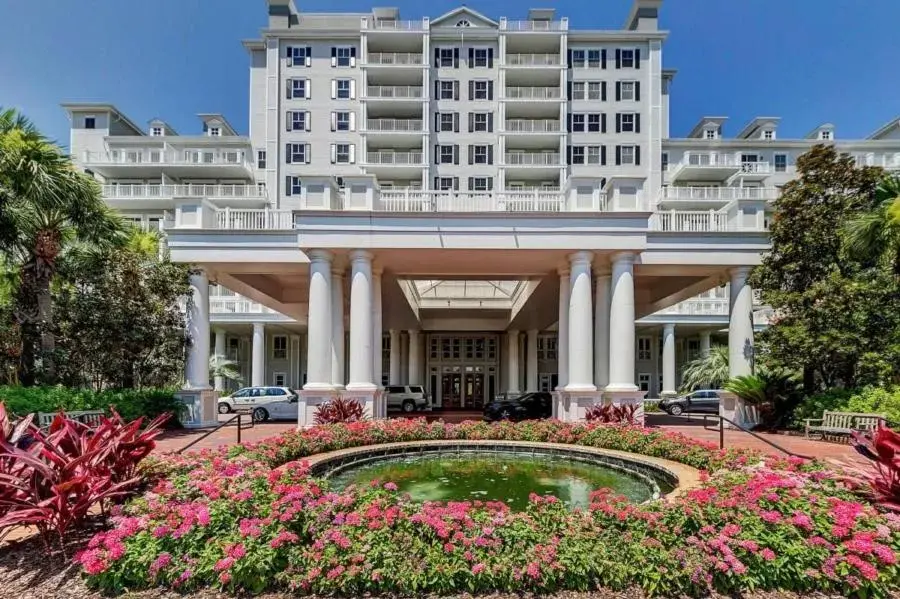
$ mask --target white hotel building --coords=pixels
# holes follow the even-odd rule
[[[239,135],[221,114],[202,114],[202,133],[181,135],[160,119],[140,128],[110,104],[64,104],[72,121],[71,150],[79,165],[101,181],[107,201],[144,226],[164,229],[172,260],[198,265],[189,317],[193,339],[187,375],[199,422],[215,419],[207,364],[211,351],[239,361],[248,383],[302,387],[300,424],[306,424],[316,404],[337,394],[361,398],[374,416],[384,411],[378,389],[387,384],[425,384],[435,407],[479,409],[495,393],[556,389],[558,417],[574,420],[601,397],[628,403],[676,391],[681,366],[716,342],[729,345],[732,374],[750,373],[754,330],[766,322],[745,279],[768,245],[766,229],[771,202],[794,173],[796,158],[817,143],[833,143],[862,163],[900,170],[900,122],[894,120],[863,140],[841,140],[831,124],[820,125],[804,139],[781,139],[776,117],[755,118],[734,137],[723,137],[724,117],[703,117],[686,138],[669,137],[669,106],[675,71],[663,68],[662,47],[668,33],[657,28],[661,0],[636,0],[622,30],[580,30],[550,9],[529,10],[524,20],[493,19],[465,6],[433,19],[403,20],[396,9],[376,8],[368,13],[304,14],[289,0],[268,0],[269,23],[259,39],[243,41],[250,63],[249,136]]]

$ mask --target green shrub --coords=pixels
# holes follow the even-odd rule
[[[52,387],[34,387],[0,386],[0,401],[4,402],[10,412],[20,415],[31,413],[44,412],[91,410],[103,410],[109,412],[110,407],[114,407],[126,422],[144,416],[151,419],[164,412],[172,412],[175,424],[180,413],[180,405],[171,389],[134,389],[95,391],[87,389],[73,389],[60,386]]]
[[[846,406],[840,411],[883,414],[893,423],[900,423],[900,387],[889,389],[878,387],[866,387],[851,397]]]
[[[845,411],[849,401],[855,392],[855,390],[849,389],[839,389],[835,388],[821,393],[816,394],[805,399],[798,405],[794,413],[794,422],[795,426],[802,428],[806,419],[816,419],[821,418],[824,411]]]

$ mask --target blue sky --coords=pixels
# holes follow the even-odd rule
[[[862,138],[900,113],[900,43],[897,36],[900,0],[664,0],[661,28],[672,32],[664,47],[664,67],[678,69],[672,92],[671,135],[684,136],[702,115],[729,116],[725,135],[734,135],[754,116],[781,116],[780,138],[801,136],[823,122],[836,123],[838,138]],[[0,40],[0,105],[17,107],[31,117],[49,136],[68,144],[68,121],[59,104],[64,101],[112,102],[142,127],[153,117],[162,117],[182,133],[199,132],[198,112],[222,112],[241,133],[247,132],[247,58],[239,40],[256,37],[266,21],[265,0],[96,0],[75,3],[4,0]],[[582,28],[620,28],[629,10],[631,0],[539,0],[533,5],[554,8]],[[420,17],[422,3],[405,0],[332,2],[297,0],[302,11],[364,11],[374,5],[398,5],[404,18]],[[490,17],[523,18],[530,3],[507,0],[486,0],[467,4]],[[431,18],[458,6],[459,2],[432,0],[428,14]]]

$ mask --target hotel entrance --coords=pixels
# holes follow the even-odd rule
[[[430,393],[434,399],[434,406],[443,409],[456,409],[479,410],[499,392],[498,348],[499,340],[498,335],[463,335],[431,334],[428,337],[428,364]]]

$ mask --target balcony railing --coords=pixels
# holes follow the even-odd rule
[[[375,65],[401,65],[422,66],[425,64],[423,54],[419,53],[369,53],[366,59],[368,64]]]
[[[900,169],[900,153],[895,153],[893,154],[870,154],[860,155],[856,157],[856,162],[858,166],[875,166],[891,170],[895,170]]]
[[[564,208],[564,198],[559,192],[534,191],[485,193],[471,192],[448,192],[408,190],[406,191],[382,191],[379,202],[375,208],[380,211],[401,212],[460,212],[469,213],[492,212],[561,212]]]
[[[506,21],[506,30],[511,31],[561,31],[565,30],[564,21],[518,20],[516,21]]]
[[[84,162],[90,164],[115,164],[132,165],[165,164],[230,165],[249,165],[245,152],[241,150],[227,151],[218,150],[214,151],[198,150],[172,151],[165,151],[161,149],[132,149],[128,150],[114,150],[107,152],[97,152],[85,151],[82,157]]]
[[[368,152],[366,156],[366,162],[370,164],[383,165],[413,165],[415,166],[422,165],[424,156],[422,152]]]
[[[716,232],[729,230],[728,214],[724,212],[708,211],[662,211],[654,214],[651,218],[651,229],[663,232]]]
[[[533,87],[516,86],[505,88],[505,99],[524,99],[547,100],[557,100],[561,98],[561,93],[559,87]]]
[[[553,53],[544,53],[540,54],[506,54],[506,66],[561,66],[562,62],[559,54]]]
[[[209,301],[210,314],[276,314],[277,312],[252,300],[239,296],[210,296]]]
[[[146,199],[184,197],[229,198],[265,199],[267,195],[265,189],[254,185],[236,184],[232,185],[226,184],[111,184],[102,186],[103,194],[105,198],[127,198]]]
[[[422,31],[426,30],[423,20],[406,20],[378,19],[370,20],[363,16],[363,28],[365,29],[370,25],[372,29],[385,30],[408,31]]]
[[[373,86],[371,85],[367,87],[366,93],[368,98],[397,99],[421,99],[423,96],[423,88],[420,86]]]
[[[423,121],[420,119],[393,119],[383,118],[381,119],[368,119],[366,122],[366,129],[371,132],[413,132],[418,133],[424,131]]]
[[[747,174],[767,174],[771,172],[771,166],[769,162],[761,161],[755,162],[740,162],[740,172]]]
[[[293,210],[247,209],[234,209],[226,208],[216,211],[217,228],[221,229],[242,230],[289,230],[294,228]]]
[[[510,165],[541,166],[559,166],[561,163],[560,158],[560,154],[556,153],[542,152],[507,152],[505,155],[505,164]]]
[[[561,124],[559,120],[543,119],[508,119],[505,123],[505,132],[512,132],[535,133],[556,133],[561,132]]]
[[[665,315],[700,316],[727,316],[729,312],[729,298],[691,298],[657,312],[656,314]]]
[[[778,194],[777,188],[771,187],[678,187],[671,186],[660,188],[660,200],[667,201],[717,201],[722,202],[743,199],[759,199],[772,200],[777,198]]]
[[[728,166],[732,167],[738,165],[733,155],[710,152],[686,152],[680,164],[685,166],[702,167],[707,167]]]

